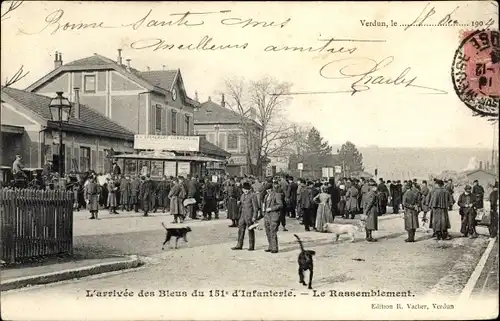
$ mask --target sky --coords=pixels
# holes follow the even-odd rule
[[[406,29],[401,27],[428,13],[427,24],[435,25],[444,17],[464,23],[475,21],[486,23],[491,19],[498,26],[498,5],[490,2],[364,3],[335,2],[297,3],[248,2],[244,3],[204,2],[174,3],[136,2],[26,2],[2,19],[1,83],[22,65],[31,72],[13,87],[25,88],[52,70],[55,51],[60,51],[65,63],[98,53],[115,60],[118,48],[123,49],[124,59],[130,58],[132,67],[141,70],[180,69],[187,92],[192,98],[197,90],[199,100],[220,100],[219,93],[224,91],[224,80],[236,77],[248,80],[257,80],[267,75],[292,84],[293,100],[284,108],[287,120],[314,125],[331,144],[338,145],[348,140],[359,146],[400,147],[452,147],[491,148],[494,142],[492,125],[482,118],[473,117],[470,109],[462,102],[453,89],[451,70],[454,55],[460,43],[462,27],[450,26],[412,26]],[[351,86],[363,73],[367,73],[378,61],[381,67],[371,75],[394,79],[406,70],[405,81],[415,78],[414,83],[434,90],[390,84],[371,84],[369,90],[352,93]],[[195,47],[204,37],[211,38],[210,45],[235,45],[225,50],[209,50],[163,49],[170,44]],[[326,45],[329,39],[333,39],[322,52],[304,52],[278,49],[297,46],[320,48]],[[267,22],[267,27],[246,25],[249,20]],[[86,24],[88,28],[71,28],[70,24]],[[369,22],[375,24],[385,22],[388,26],[368,27]],[[339,80],[341,70],[352,77]],[[2,13],[6,11],[5,1],[2,5]],[[177,22],[167,26],[167,21]]]

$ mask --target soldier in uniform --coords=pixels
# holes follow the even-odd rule
[[[433,229],[438,240],[448,240],[452,238],[448,235],[448,231],[451,227],[450,223],[449,218],[448,210],[453,203],[452,195],[444,188],[444,182],[438,178],[436,181],[436,185],[431,193],[429,205],[432,212],[431,227]]]
[[[130,205],[131,185],[130,178],[131,177],[127,176],[122,178],[120,182],[120,188],[119,186],[120,192],[120,202],[122,209],[122,211],[129,211],[131,210]]]
[[[366,216],[366,224],[365,228],[366,232],[366,240],[369,242],[374,242],[377,240],[372,237],[372,233],[374,230],[378,230],[378,219],[379,201],[377,193],[377,183],[372,179],[369,184],[371,189],[367,194],[365,198],[365,202],[363,205],[364,213]]]
[[[280,214],[282,209],[284,205],[282,199],[282,195],[278,191],[280,188],[278,182],[275,182],[271,185],[266,185],[266,193],[263,204],[263,208],[265,213],[264,218],[266,234],[268,240],[269,246],[265,252],[278,253],[278,240],[277,233],[279,228],[280,220]]]
[[[243,195],[241,195],[240,202],[240,217],[238,225],[238,238],[237,245],[231,249],[236,250],[241,250],[243,246],[244,238],[246,229],[253,225],[258,218],[258,205],[257,196],[251,191],[252,187],[251,187],[250,183],[246,182],[242,184]],[[253,229],[248,231],[249,233],[249,246],[248,250],[252,252],[255,248],[255,230]]]
[[[137,213],[139,208],[138,196],[140,191],[140,185],[141,183],[138,177],[134,175],[132,178],[130,185],[130,198],[129,203],[130,207],[133,207],[135,212]]]
[[[236,186],[233,178],[231,178],[228,185],[226,190],[227,204],[227,214],[228,218],[233,222],[229,227],[237,227],[237,222],[239,221],[238,200],[241,195],[239,187]]]
[[[387,207],[389,191],[382,177],[379,180],[380,182],[377,189],[379,198],[379,214],[382,215],[387,213]]]
[[[212,220],[212,212],[216,213],[217,201],[217,189],[214,183],[210,182],[208,178],[205,178],[205,180],[202,192],[202,204],[203,220]]]
[[[415,242],[415,234],[416,230],[419,226],[418,219],[419,207],[421,203],[421,196],[419,191],[417,187],[410,181],[408,181],[406,191],[403,197],[404,217],[404,221],[405,229],[408,233],[408,237],[404,242]]]
[[[99,201],[99,196],[101,189],[101,187],[96,183],[96,179],[95,177],[91,177],[90,181],[85,187],[85,197],[87,205],[88,210],[90,211],[91,215],[90,219],[98,219]]]

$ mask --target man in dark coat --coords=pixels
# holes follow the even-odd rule
[[[253,225],[258,218],[259,212],[258,203],[256,194],[252,192],[252,188],[249,182],[244,182],[242,185],[242,189],[243,193],[240,199],[240,218],[238,224],[238,238],[237,245],[231,249],[236,250],[241,250],[243,246],[244,238],[246,230],[252,225]],[[250,229],[252,230],[248,230],[249,234],[249,246],[248,250],[252,252],[255,248],[255,229]]]
[[[120,202],[122,209],[122,211],[130,211],[130,203],[131,185],[130,178],[131,177],[127,176],[122,178],[120,182]]]
[[[340,192],[338,187],[336,186],[334,178],[329,178],[329,183],[328,192],[331,197],[331,210],[333,218],[335,220],[335,216],[339,215],[339,210],[338,205],[340,201]]]
[[[474,195],[476,203],[475,204],[475,208],[479,210],[484,208],[484,196],[485,192],[483,187],[480,185],[479,184],[478,180],[474,180],[472,190],[472,194]]]
[[[149,216],[148,214],[151,209],[151,200],[153,196],[154,192],[154,187],[149,174],[147,174],[142,184],[141,185],[140,190],[139,199],[142,204],[145,217]]]
[[[204,186],[202,192],[202,202],[203,220],[212,220],[212,212],[216,212],[217,202],[217,188],[215,184],[211,182],[208,178],[205,178]]]
[[[449,219],[448,210],[453,202],[452,197],[448,191],[444,187],[444,182],[438,178],[436,181],[436,185],[433,189],[430,195],[430,199],[429,206],[432,212],[431,226],[438,240],[448,240],[452,238],[448,235],[448,231],[451,227]]]
[[[407,184],[406,192],[403,196],[403,208],[405,209],[404,214],[404,221],[405,229],[408,233],[408,237],[404,242],[415,242],[415,233],[417,228],[419,227],[418,216],[420,210],[421,200],[420,202],[421,197],[420,193],[416,186],[410,181]]]
[[[288,201],[289,201],[286,194],[288,190],[288,185],[289,185],[285,177],[282,177],[279,181],[279,187],[278,191],[282,197],[282,201],[283,205],[281,209],[280,222],[281,226],[282,224],[283,231],[287,231],[286,226],[286,214]]]
[[[386,214],[387,212],[387,207],[389,191],[382,177],[381,179],[380,177],[379,182],[377,189],[379,198],[379,211],[380,215]]]
[[[101,188],[96,182],[96,178],[92,177],[89,182],[85,187],[85,198],[87,205],[87,209],[90,211],[91,215],[90,219],[98,219],[99,203],[99,196],[101,189]]]
[[[170,202],[170,200],[168,197],[170,190],[170,184],[167,180],[167,176],[163,176],[162,181],[157,184],[156,189],[156,200],[155,207],[153,211],[155,213],[159,206],[160,207],[162,208],[162,213],[164,213]]]
[[[130,185],[130,198],[129,203],[131,207],[133,207],[135,212],[138,212],[139,204],[138,200],[138,196],[140,191],[140,181],[138,177],[137,176],[133,176]]]
[[[295,182],[293,177],[288,177],[288,182],[289,182],[287,190],[287,195],[288,201],[287,205],[289,207],[287,208],[288,214],[290,218],[296,218],[297,195],[298,184]]]
[[[446,191],[451,195],[451,202],[447,205],[449,206],[448,210],[450,211],[453,209],[454,199],[454,187],[452,179],[449,179],[445,187]]]
[[[374,230],[378,230],[378,221],[379,199],[377,191],[378,188],[376,183],[373,179],[369,184],[371,189],[366,196],[363,206],[365,218],[365,222],[366,240],[369,242],[374,242],[377,240],[372,237],[372,233]]]
[[[313,213],[312,214],[313,209],[313,205],[312,188],[313,182],[305,182],[302,178],[300,181],[301,190],[298,201],[300,207],[303,214],[303,223],[306,231],[310,231],[311,226],[315,230],[315,222],[312,221]]]
[[[472,189],[470,185],[466,185],[463,193],[459,196],[457,204],[459,207],[459,213],[461,217],[461,229],[460,231],[463,236],[466,237],[470,234],[470,238],[477,238],[477,234],[475,229],[476,223],[476,214],[477,216],[476,207],[477,201],[476,196],[473,192],[471,193]]]
[[[490,237],[492,238],[496,238],[498,233],[498,225],[499,221],[498,212],[498,181],[496,181],[491,192],[489,196],[491,220],[489,228]]]
[[[121,174],[121,169],[119,165],[118,165],[116,161],[113,161],[112,175],[116,177],[120,176]]]
[[[198,185],[197,180],[195,177],[191,177],[191,179],[187,180],[186,186],[187,190],[187,198],[192,198],[196,199],[198,191]],[[187,206],[187,212],[190,218],[193,219],[197,219],[197,215],[196,204],[192,204]]]

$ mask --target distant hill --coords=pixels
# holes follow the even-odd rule
[[[375,168],[378,168],[378,176],[387,179],[428,178],[429,174],[433,173],[437,174],[443,171],[455,171],[460,172],[467,168],[472,158],[476,158],[479,161],[491,161],[491,150],[485,149],[453,148],[395,148],[373,147],[360,147],[358,148],[363,155],[365,170],[370,173],[374,173]]]

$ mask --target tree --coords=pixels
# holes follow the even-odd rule
[[[345,175],[349,175],[349,173],[356,172],[364,171],[363,162],[363,157],[354,144],[348,141],[344,144],[343,144],[338,152],[340,161],[342,164]]]
[[[272,78],[265,77],[256,81],[250,81],[246,82],[241,79],[227,79],[225,82],[226,92],[229,97],[225,104],[241,117],[240,127],[247,144],[247,156],[248,172],[252,175],[261,175],[265,161],[268,157],[275,156],[283,156],[284,151],[290,146],[291,129],[291,125],[284,121],[283,108],[291,99],[289,95],[292,86],[290,83],[280,82]]]
[[[13,76],[9,78],[7,77],[5,82],[4,87],[8,87],[13,85],[21,80],[29,74],[29,71],[24,72],[23,67],[24,67],[22,64]]]
[[[306,151],[309,153],[319,155],[317,156],[331,155],[332,151],[331,145],[330,147],[328,143],[329,142],[324,142],[318,130],[314,127],[312,127],[309,132],[307,136],[307,147]]]

